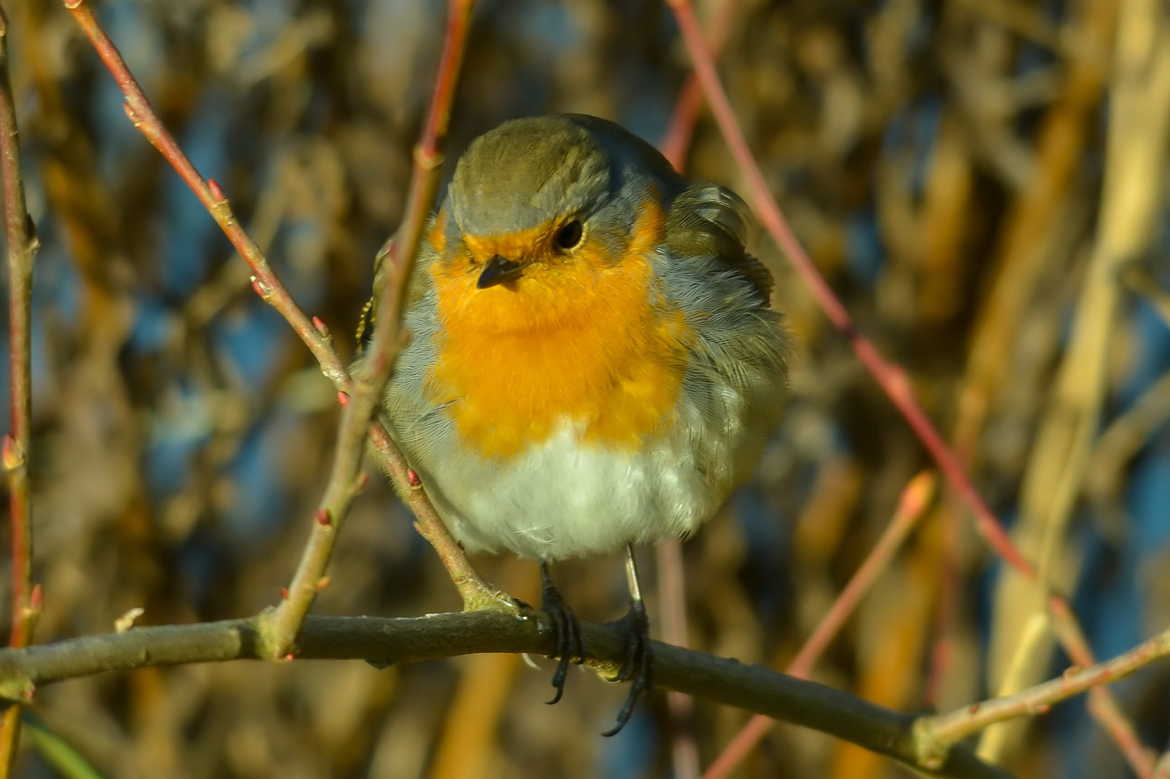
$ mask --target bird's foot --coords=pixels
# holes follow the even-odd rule
[[[569,662],[580,664],[584,661],[584,653],[579,625],[575,616],[564,601],[559,591],[553,583],[546,566],[542,564],[541,568],[542,584],[542,608],[551,618],[555,636],[555,657],[558,662],[550,684],[555,688],[554,697],[546,702],[551,705],[557,703],[562,697],[567,676]]]
[[[621,731],[629,720],[640,695],[652,687],[652,658],[649,633],[649,621],[643,601],[640,598],[632,601],[629,611],[616,623],[625,635],[625,656],[618,673],[610,680],[616,682],[630,681],[630,687],[626,698],[619,712],[615,726],[601,735],[608,737],[612,737]]]

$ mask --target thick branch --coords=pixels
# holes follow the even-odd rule
[[[655,682],[662,687],[761,713],[825,732],[913,765],[913,717],[885,709],[823,685],[786,676],[767,669],[655,642]],[[553,633],[541,614],[525,618],[484,611],[443,614],[415,618],[307,617],[298,637],[297,659],[362,659],[378,666],[485,652],[523,652],[545,654],[554,651]],[[91,636],[23,649],[0,649],[0,692],[14,699],[27,694],[34,686],[102,672],[189,663],[262,658],[255,618],[182,626],[136,628],[126,632]],[[624,636],[614,627],[582,623],[588,665],[612,675],[624,655]],[[963,749],[952,749],[937,774],[955,777],[1006,777],[1010,774],[983,763]]]

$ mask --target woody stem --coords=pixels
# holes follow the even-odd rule
[[[332,478],[316,513],[314,524],[289,594],[296,597],[296,605],[284,607],[267,656],[285,656],[296,630],[313,599],[330,554],[338,520],[343,517],[357,482],[361,435],[367,432],[376,456],[415,515],[420,532],[433,545],[466,602],[475,602],[479,593],[492,590],[479,579],[421,490],[411,490],[404,459],[379,421],[370,419],[372,408],[368,392],[361,404],[347,404],[349,422],[342,421],[340,439],[352,453],[333,468],[332,475],[351,473],[351,478]],[[283,316],[318,361],[324,374],[347,399],[356,393],[356,385],[333,348],[328,330],[319,320],[311,319],[301,310],[271,268],[262,251],[238,221],[218,183],[202,177],[156,115],[136,79],[84,0],[63,0],[66,8],[87,36],[123,94],[127,115],[135,126],[189,186],[252,271],[252,289]],[[442,64],[433,106],[439,102],[420,148],[428,151],[416,157],[416,167],[425,171],[412,179],[413,202],[428,202],[424,186],[435,175],[441,134],[445,129],[466,27],[472,5],[471,0],[451,0],[452,20],[448,27],[447,48]],[[390,346],[380,360],[388,372],[397,346],[397,316],[381,316],[394,327],[380,341]]]

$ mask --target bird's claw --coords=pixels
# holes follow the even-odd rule
[[[568,666],[571,661],[581,665],[584,659],[584,653],[579,626],[575,616],[565,603],[559,592],[548,576],[544,576],[542,587],[542,608],[551,618],[554,631],[555,657],[558,662],[550,684],[556,689],[553,698],[547,701],[549,705],[556,704],[562,698],[567,677]]]
[[[623,662],[617,674],[611,680],[615,682],[630,681],[630,687],[626,698],[618,714],[614,727],[601,734],[605,737],[612,737],[621,731],[629,721],[635,706],[641,694],[652,686],[652,656],[649,640],[649,623],[644,604],[640,599],[631,603],[630,610],[617,623],[625,633],[626,646]]]

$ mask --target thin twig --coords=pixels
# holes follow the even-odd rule
[[[665,539],[656,546],[660,619],[662,634],[668,642],[681,646],[688,646],[687,599],[681,541],[677,539]],[[665,157],[676,171],[683,172],[702,104],[702,93],[694,73],[689,73],[680,91],[670,123],[659,147]],[[700,774],[699,754],[692,721],[693,699],[680,693],[672,692],[667,694],[667,704],[670,715],[672,766],[675,779],[690,779]],[[712,50],[718,53],[726,41],[735,4],[733,0],[720,0],[712,21],[711,42]]]
[[[28,460],[31,441],[31,385],[30,304],[33,261],[38,245],[27,210],[20,168],[19,137],[8,67],[8,19],[0,8],[0,173],[3,179],[3,200],[8,290],[9,430],[2,443],[2,461],[7,477],[9,496],[11,604],[9,646],[22,648],[30,642],[38,610],[38,596],[33,587],[31,571],[33,544]],[[20,706],[7,707],[0,725],[0,776],[8,776],[12,768],[19,732]]]
[[[252,271],[252,286],[256,293],[283,316],[319,362],[326,377],[335,384],[345,383],[347,374],[343,365],[331,347],[328,337],[316,328],[296,303],[272,270],[263,253],[238,222],[217,182],[203,178],[155,114],[143,91],[129,70],[118,49],[109,38],[84,0],[65,0],[64,4],[83,31],[115,80],[125,99],[124,107],[131,122],[161,154],[199,199]]]
[[[923,472],[910,481],[903,491],[894,514],[878,541],[788,666],[785,672],[797,678],[807,678],[820,657],[881,573],[887,568],[894,555],[925,513],[935,491],[935,479],[932,473]],[[703,779],[723,779],[743,759],[775,723],[770,717],[756,714],[736,735],[703,775]]]
[[[384,288],[375,292],[379,301],[373,335],[367,356],[353,376],[354,392],[346,401],[338,431],[333,468],[300,561],[283,600],[276,609],[265,614],[261,624],[264,643],[273,659],[289,655],[301,624],[315,598],[331,556],[338,529],[345,516],[359,480],[365,435],[404,339],[400,326],[409,279],[437,186],[441,155],[440,147],[446,135],[454,89],[459,72],[473,0],[449,0],[447,29],[427,122],[414,155],[414,165],[403,224],[396,240],[389,242]]]
[[[1086,691],[1118,680],[1162,657],[1170,655],[1170,631],[1169,629],[1111,660],[1089,668],[1071,668],[1060,677],[1011,695],[967,706],[950,713],[920,718],[915,727],[916,736],[923,762],[930,765],[944,756],[950,746],[994,723],[1009,719],[1047,712],[1052,704]]]
[[[1059,587],[1071,586],[1071,581],[1061,581],[1057,572],[1079,495],[1088,476],[1093,444],[1099,437],[1101,414],[1108,396],[1113,334],[1120,312],[1122,288],[1116,281],[1128,262],[1148,249],[1158,230],[1165,189],[1145,172],[1162,168],[1167,160],[1165,140],[1170,127],[1170,35],[1164,31],[1170,16],[1160,0],[1127,0],[1106,4],[1116,15],[1116,31],[1110,85],[1104,176],[1093,247],[1077,299],[1069,338],[1044,408],[1021,487],[1020,515],[1015,532],[1026,552],[1039,562],[1039,579]],[[1008,604],[1023,612],[1044,608],[1043,601],[1020,596],[1032,589],[1032,576],[1007,573],[998,584],[994,654],[1002,658],[1019,651],[1028,656],[1024,684],[1038,683],[1053,647],[1049,640],[1026,647],[1016,641],[1013,628],[1019,621]],[[1113,721],[1120,708],[1103,703],[1097,692],[1090,708],[1113,734],[1135,774],[1144,779],[1153,775],[1154,755],[1139,743],[1129,722]],[[1020,744],[1025,721],[1004,728],[1015,733],[1014,743]],[[1078,665],[1094,664],[1069,654]]]
[[[687,592],[681,543],[679,539],[672,538],[660,541],[656,546],[658,587],[659,623],[661,634],[666,641],[678,646],[689,646],[687,610]],[[694,702],[689,696],[671,691],[667,696],[667,707],[670,717],[672,774],[675,779],[692,779],[699,776],[701,767],[693,723]]]
[[[271,269],[261,250],[236,220],[218,185],[200,175],[156,115],[117,49],[82,0],[65,0],[65,4],[84,31],[123,92],[128,114],[135,126],[155,147],[190,187],[252,270],[254,291],[283,316],[321,365],[322,372],[347,399],[354,393],[353,383],[343,364],[333,349],[328,331],[320,320],[310,320],[298,307]],[[413,488],[404,459],[379,421],[369,424],[369,436],[381,465],[386,470],[400,495],[415,514],[419,531],[434,547],[466,604],[475,604],[477,595],[489,589],[475,573],[422,490]]]
[[[1161,375],[1132,405],[1112,421],[1097,438],[1091,458],[1084,490],[1098,501],[1103,501],[1120,491],[1123,470],[1170,415],[1170,369]]]
[[[821,731],[902,761],[914,760],[912,732],[913,717],[880,707],[838,690],[755,666],[653,641],[656,685],[725,704],[760,712]],[[299,657],[318,659],[363,659],[377,666],[487,652],[523,652],[546,655],[555,651],[553,630],[547,617],[523,618],[498,612],[478,611],[405,618],[334,617],[308,616],[299,637]],[[0,649],[0,696],[21,696],[38,685],[104,672],[180,664],[263,658],[255,618],[189,625],[135,628],[125,632],[90,636],[20,650]],[[614,672],[624,659],[625,641],[619,626],[581,623],[586,662],[604,675]],[[1007,772],[976,760],[968,750],[954,749],[937,773],[954,778],[1007,777]]]
[[[1124,268],[1120,275],[1121,280],[1133,291],[1143,296],[1148,304],[1154,309],[1166,325],[1170,327],[1170,293],[1161,286],[1148,269],[1137,263],[1132,263]]]
[[[901,494],[894,515],[873,548],[789,665],[786,672],[799,678],[807,678],[824,651],[880,575],[889,565],[897,551],[925,513],[935,492],[935,478],[931,472],[922,472],[910,481]]]
[[[462,548],[453,538],[401,453],[397,448],[383,426],[375,421],[369,427],[369,439],[402,500],[415,515],[415,529],[434,549],[460,595],[466,610],[497,607],[506,596],[495,591],[479,577],[469,562]]]
[[[337,449],[328,483],[309,536],[286,597],[262,622],[264,638],[275,658],[288,654],[314,598],[332,554],[338,526],[346,514],[362,465],[363,441],[403,340],[400,324],[406,289],[438,181],[441,161],[440,145],[447,134],[447,121],[462,58],[473,0],[449,0],[447,30],[426,125],[414,154],[414,166],[399,240],[390,243],[385,290],[381,290],[369,354],[353,378],[353,393],[345,405],[337,435]]]
[[[938,468],[975,516],[981,532],[1005,561],[1019,569],[1032,569],[1032,564],[1020,556],[1010,538],[977,491],[954,453],[945,443],[916,400],[905,372],[882,356],[870,340],[860,333],[847,309],[818,271],[782,214],[752,153],[717,74],[711,54],[704,41],[689,0],[666,0],[674,12],[705,94],[730,150],[746,180],[749,201],[764,227],[808,286],[813,296],[831,322],[848,340],[859,360],[907,421],[912,430],[936,462]]]
[[[680,172],[685,168],[687,155],[692,143],[694,131],[703,103],[703,93],[696,75],[692,71],[687,77],[677,99],[667,131],[660,146],[663,154],[675,169]],[[710,26],[710,44],[713,55],[717,57],[726,42],[735,5],[735,0],[720,0],[714,11]]]
[[[860,333],[848,311],[819,272],[783,216],[751,151],[720,81],[711,53],[706,46],[690,0],[666,0],[674,13],[697,75],[725,140],[746,181],[749,200],[765,228],[801,277],[830,321],[848,340],[858,359],[905,419],[913,432],[934,460],[940,472],[974,517],[977,529],[994,550],[1009,566],[1041,586],[1035,566],[1024,557],[977,490],[954,451],[946,444],[915,398],[908,378],[900,367],[886,360],[871,342]],[[1065,599],[1053,594],[1046,599],[1059,635],[1068,636],[1079,629]],[[1086,666],[1094,665],[1095,660],[1086,643],[1064,644],[1074,662]],[[1106,727],[1116,739],[1121,732],[1113,724],[1105,722]],[[1112,697],[1108,690],[1102,689],[1096,695]],[[1129,755],[1130,751],[1124,742],[1118,743]]]

